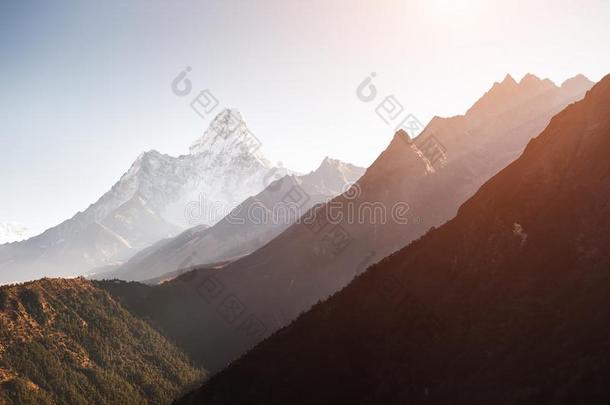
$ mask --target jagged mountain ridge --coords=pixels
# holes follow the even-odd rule
[[[131,281],[142,281],[158,277],[166,273],[198,265],[229,260],[251,253],[271,240],[294,222],[313,205],[322,203],[342,193],[350,185],[358,180],[365,171],[361,168],[326,157],[315,171],[302,176],[288,175],[273,182],[260,193],[245,200],[234,211],[210,228],[202,227],[194,227],[171,239],[161,242],[150,249],[145,250],[135,256],[124,265],[113,271],[92,275],[96,279],[109,279],[114,278]],[[307,200],[300,204],[292,215],[279,217],[282,202],[295,186],[307,194]],[[264,209],[268,214],[262,215],[259,209]],[[274,209],[279,218],[273,218]]]
[[[345,286],[368,266],[421,236],[431,227],[440,225],[454,216],[460,204],[467,200],[487,180],[517,157],[529,140],[541,132],[557,110],[581,97],[587,89],[570,87],[569,91],[556,86],[550,91],[516,85],[529,96],[521,95],[522,104],[515,105],[498,102],[492,104],[494,113],[468,115],[433,119],[420,136],[423,140],[432,135],[447,148],[445,166],[438,162],[432,167],[429,160],[421,158],[422,141],[411,142],[398,132],[388,147],[371,166],[357,183],[354,194],[348,193],[338,197],[322,207],[319,215],[324,215],[333,203],[348,217],[348,210],[357,211],[374,202],[385,208],[388,219],[385,223],[369,216],[362,221],[342,221],[339,225],[347,235],[347,244],[335,244],[336,228],[330,225],[320,232],[302,223],[291,226],[270,242],[253,253],[219,269],[203,269],[190,274],[194,278],[183,286],[176,285],[167,287],[181,290],[181,294],[172,295],[166,305],[174,310],[202,303],[194,315],[196,322],[171,324],[172,332],[196,343],[197,358],[213,372],[218,370],[250,348],[256,341],[239,334],[216,313],[213,306],[205,305],[196,289],[210,277],[240,299],[244,307],[256,315],[268,334],[286,325],[318,301],[327,297]],[[390,220],[390,212],[395,203],[408,203],[408,223]],[[152,318],[168,316],[166,312],[155,305],[149,308],[145,305],[142,313]],[[514,85],[505,81],[494,86],[483,99]]]
[[[606,76],[580,101],[558,114],[540,136],[530,142],[522,156],[488,182],[460,208],[456,218],[375,265],[326,302],[321,303],[230,366],[201,389],[178,403],[303,403],[468,403],[606,403],[610,398],[606,383],[610,370],[610,358],[608,354],[610,303],[610,259],[605,251],[610,242],[610,160],[610,76]]]
[[[94,204],[63,223],[23,242],[0,246],[0,282],[12,282],[48,276],[71,276],[84,274],[93,268],[124,261],[140,250],[162,239],[176,235],[188,227],[199,224],[212,225],[224,216],[211,209],[211,205],[221,205],[228,211],[247,198],[259,192],[266,186],[265,177],[273,166],[256,150],[250,150],[243,141],[249,132],[239,112],[235,110],[223,110],[213,121],[201,138],[190,148],[191,154],[174,157],[151,151],[141,154],[116,184]],[[188,213],[189,204],[199,204],[200,213]]]

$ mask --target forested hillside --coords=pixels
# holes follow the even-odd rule
[[[204,373],[192,367],[187,357],[145,322],[136,318],[110,297],[108,293],[95,287],[84,279],[44,279],[30,283],[0,287],[0,403],[91,404],[168,403],[187,388],[204,377]]]

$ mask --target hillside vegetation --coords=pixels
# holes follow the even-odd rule
[[[186,356],[145,322],[133,316],[105,292],[83,279],[43,279],[25,284],[0,287],[0,404],[40,403],[45,404],[129,404],[140,403],[163,404],[168,402],[204,377],[204,372],[194,369]]]

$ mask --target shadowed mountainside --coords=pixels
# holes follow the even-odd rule
[[[319,229],[303,223],[295,224],[257,251],[218,270],[202,269],[160,286],[144,301],[131,304],[141,316],[145,317],[171,337],[200,364],[211,372],[217,371],[242,354],[267,335],[291,322],[303,311],[342,288],[371,264],[424,234],[430,227],[440,225],[455,215],[459,206],[487,180],[517,157],[530,139],[541,132],[554,114],[570,102],[582,96],[591,83],[582,77],[569,80],[560,87],[528,75],[519,84],[509,76],[501,83],[496,83],[465,115],[445,119],[434,118],[415,142],[408,142],[400,132],[351,190],[321,207],[317,212],[323,217],[333,203],[346,218],[350,209],[357,211],[373,202],[384,208],[387,215],[385,223],[370,210],[362,221],[345,221]],[[446,162],[434,162],[422,153],[422,140],[431,136],[446,148]],[[396,203],[408,203],[408,223],[400,223],[389,218],[389,212]],[[337,229],[347,235],[347,245],[336,243]],[[257,333],[241,333],[245,326],[254,328]]]
[[[350,403],[354,404],[403,403],[607,403],[610,399],[607,383],[610,373],[610,258],[606,249],[610,244],[610,76],[605,77],[584,99],[559,113],[539,137],[531,141],[522,156],[488,182],[462,206],[454,219],[375,265],[327,301],[316,306],[228,367],[180,403],[231,404],[241,403],[272,404]]]

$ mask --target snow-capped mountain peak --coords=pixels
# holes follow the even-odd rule
[[[238,110],[234,109],[225,109],[216,116],[202,136],[190,146],[190,154],[177,157],[170,156],[153,150],[140,154],[130,168],[107,194],[95,204],[96,220],[106,215],[136,196],[141,199],[145,205],[157,213],[167,222],[184,228],[202,223],[210,226],[221,218],[221,214],[211,214],[201,218],[185,217],[186,208],[203,199],[205,204],[222,205],[224,210],[232,208],[249,196],[257,194],[265,187],[264,176],[274,166],[259,152],[260,144],[249,129]],[[97,204],[105,199],[104,204]]]
[[[11,221],[9,222],[0,222],[0,244],[9,243],[19,241],[26,239],[31,236],[29,229],[22,225],[16,222]]]
[[[247,160],[258,159],[264,166],[271,167],[271,163],[264,157],[260,151],[262,144],[260,140],[253,132],[249,130],[239,111],[235,109],[223,109],[214,119],[203,135],[190,146],[189,151],[191,155],[208,154],[224,161],[229,161],[234,159]]]
[[[201,138],[190,147],[190,154],[174,157],[153,150],[140,154],[114,186],[85,210],[38,236],[0,251],[0,283],[3,278],[17,274],[24,280],[46,276],[71,276],[85,273],[96,267],[111,265],[124,261],[140,250],[162,239],[174,236],[185,229],[197,225],[213,225],[244,200],[261,192],[268,184],[269,173],[274,167],[260,152],[260,142],[247,127],[238,110],[223,110],[212,122]],[[21,238],[10,237],[7,241]]]

